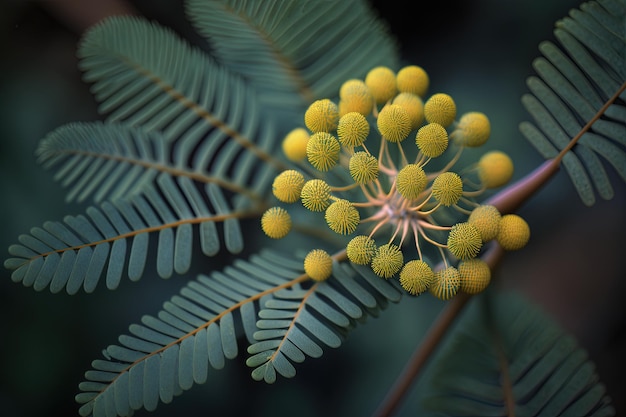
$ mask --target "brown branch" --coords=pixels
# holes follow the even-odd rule
[[[502,214],[511,213],[515,211],[526,201],[543,186],[547,183],[550,178],[560,169],[560,162],[555,159],[549,159],[523,178],[512,184],[488,200],[484,204],[494,205]]]
[[[418,347],[409,360],[402,373],[389,391],[383,402],[375,412],[372,417],[388,417],[392,416],[419,373],[446,333],[448,329],[472,296],[464,293],[460,293],[452,299],[444,310],[437,319],[426,335],[424,340]],[[489,266],[493,270],[502,257],[504,251],[499,245],[495,244],[485,253],[483,259]]]
[[[462,310],[471,296],[464,294],[458,294],[440,315],[414,353],[382,403],[372,417],[388,417],[392,415],[428,359],[435,349],[453,322]],[[546,183],[559,170],[561,161],[565,154],[571,150],[579,140],[604,113],[609,107],[626,89],[626,81],[594,116],[556,157],[548,160],[523,178],[515,183],[509,186],[484,203],[493,205],[503,214],[514,212]],[[485,254],[484,259],[489,265],[492,270],[500,260],[504,252],[500,246],[496,244]],[[507,404],[512,417],[515,410],[509,406],[512,398],[507,397]],[[506,379],[508,375],[504,375],[503,384],[511,384]]]

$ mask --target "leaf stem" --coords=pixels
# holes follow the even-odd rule
[[[581,129],[576,136],[572,138],[568,145],[560,151],[560,152],[555,158],[559,163],[568,151],[571,150],[578,141],[591,127],[608,109],[620,96],[626,89],[626,80],[612,97],[607,100],[604,104],[590,120]]]
[[[626,89],[626,81],[616,92],[581,129],[560,152],[557,156],[548,160],[522,179],[503,190],[487,201],[486,204],[490,204],[496,206],[502,214],[514,212],[518,208],[545,184],[558,170],[563,158],[576,144],[582,136],[590,130],[592,126],[620,96]]]

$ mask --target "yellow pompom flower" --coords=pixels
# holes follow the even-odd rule
[[[463,185],[461,177],[457,174],[453,172],[443,172],[437,176],[433,182],[432,191],[434,198],[444,206],[450,206],[457,203],[462,195],[463,191]]]
[[[310,136],[308,131],[304,128],[298,127],[288,133],[283,140],[282,147],[283,152],[288,159],[293,162],[301,162],[306,156],[306,147]]]
[[[513,175],[514,169],[513,161],[511,159],[506,153],[499,151],[490,151],[481,157],[478,163],[478,171],[480,179],[484,186],[489,189],[499,187],[509,182]]]
[[[453,255],[462,260],[470,259],[477,256],[483,244],[480,233],[477,227],[467,222],[463,222],[453,225],[448,235],[447,246],[449,250]]]
[[[358,112],[350,112],[340,117],[338,124],[337,131],[338,139],[343,146],[348,147],[353,147],[362,145],[366,140],[370,130],[370,126],[365,116]]]
[[[312,279],[319,282],[324,281],[329,278],[332,272],[333,264],[331,256],[325,251],[321,249],[314,249],[307,254],[304,260],[304,272]]]
[[[396,77],[397,86],[398,92],[406,92],[414,94],[424,98],[429,86],[429,77],[426,71],[421,67],[414,65],[410,65],[404,67],[399,70]]]
[[[304,176],[299,172],[295,170],[286,170],[276,176],[273,182],[272,189],[274,196],[279,200],[286,203],[292,203],[296,201],[300,198],[301,191],[305,181]]]
[[[456,105],[452,97],[444,93],[438,93],[431,96],[424,104],[424,114],[425,118],[428,123],[438,123],[444,127],[447,127],[452,124],[456,117]]]
[[[366,265],[370,263],[376,252],[377,248],[374,240],[368,236],[363,235],[359,235],[350,240],[346,248],[346,253],[348,258],[352,263],[360,265]]]
[[[417,132],[416,137],[416,144],[422,153],[426,156],[432,158],[438,157],[444,153],[448,146],[449,140],[448,134],[445,128],[441,125],[437,123],[429,123],[420,128]]]
[[[343,83],[340,88],[339,95],[340,99],[338,104],[339,110],[339,115],[342,116],[350,112],[357,112],[367,117],[373,110],[375,102],[371,92],[365,82],[359,79],[350,79]]]
[[[514,214],[503,215],[500,221],[499,230],[496,239],[502,248],[506,250],[517,250],[523,248],[529,240],[530,236],[530,229],[528,224],[521,216]]]
[[[490,136],[491,130],[489,120],[485,114],[478,112],[470,112],[462,115],[454,131],[453,136],[458,144],[469,147],[478,147],[486,143]]]
[[[449,300],[457,294],[460,288],[460,276],[459,271],[454,267],[450,266],[446,268],[438,271],[434,272],[435,278],[433,283],[429,288],[430,293],[441,300]]]
[[[399,281],[402,287],[411,295],[418,295],[423,293],[428,290],[435,280],[435,276],[430,266],[425,262],[421,260],[413,260],[406,263],[400,272]]]
[[[339,116],[338,106],[329,99],[320,99],[313,102],[307,109],[304,116],[305,125],[312,133],[321,132],[329,132],[336,129]]]
[[[491,271],[487,263],[480,259],[475,258],[459,262],[457,267],[460,275],[460,290],[468,294],[477,294],[485,290],[491,281]]]
[[[350,174],[356,183],[361,184],[367,183],[376,179],[379,174],[379,166],[377,158],[363,151],[360,151],[353,154],[350,159],[349,166]]]
[[[329,185],[324,181],[320,179],[312,179],[305,182],[301,191],[301,199],[304,207],[312,211],[317,211],[315,212],[323,211],[328,207],[330,198],[331,190]]]
[[[383,66],[379,66],[370,70],[367,74],[364,81],[374,98],[376,104],[380,104],[385,103],[393,98],[397,94],[396,77],[394,71],[387,67]]]
[[[384,107],[380,112],[377,119],[377,123],[378,129],[382,136],[389,141],[395,143],[403,141],[409,134],[411,130],[411,124],[408,113],[406,111],[402,106],[395,104],[391,104]]]
[[[393,276],[402,268],[404,261],[403,253],[397,245],[391,244],[385,244],[378,248],[372,260],[371,265],[373,272],[378,276],[387,279],[391,278]]]
[[[398,173],[396,177],[396,187],[401,196],[409,200],[418,198],[420,194],[426,187],[428,180],[425,172],[422,167],[416,164],[406,164]]]
[[[422,99],[418,95],[407,92],[403,92],[398,94],[392,101],[392,105],[393,104],[399,105],[405,109],[409,117],[411,124],[411,130],[417,129],[422,123],[424,119],[424,105]]]
[[[487,242],[495,239],[498,233],[501,218],[501,214],[495,206],[491,205],[481,205],[473,209],[468,219],[469,223],[474,225],[479,231],[483,242]]]
[[[280,207],[273,207],[264,212],[261,219],[261,227],[265,234],[271,238],[276,239],[280,239],[286,236],[289,232],[291,230],[292,224],[291,218],[288,212],[284,209]]]
[[[337,164],[341,147],[339,142],[332,134],[325,132],[318,132],[311,135],[307,144],[306,154],[309,162],[318,170],[323,172],[331,169]]]
[[[340,199],[330,204],[325,213],[325,218],[328,225],[335,233],[345,235],[353,233],[359,224],[360,220],[360,215],[357,209],[352,204],[350,201],[344,199]]]

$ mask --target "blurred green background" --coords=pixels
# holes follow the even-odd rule
[[[17,241],[17,236],[48,220],[60,220],[64,215],[81,213],[81,206],[64,204],[64,191],[35,160],[34,150],[43,136],[65,122],[100,120],[89,86],[82,82],[75,53],[82,30],[107,10],[130,10],[171,27],[194,44],[200,39],[185,20],[182,1],[148,0],[122,2],[57,0],[37,1],[4,0],[0,5],[0,196],[0,250]],[[523,250],[508,254],[496,273],[499,286],[524,292],[560,323],[587,350],[619,413],[624,411],[625,332],[623,238],[626,228],[626,187],[609,167],[617,195],[610,201],[599,200],[593,208],[583,206],[563,171],[519,210],[532,227],[531,243]],[[492,137],[485,148],[508,151],[516,163],[515,180],[543,161],[518,131],[518,123],[529,118],[518,99],[526,91],[525,80],[532,72],[531,61],[538,56],[537,43],[552,38],[553,23],[581,3],[570,0],[495,0],[428,2],[409,12],[406,2],[377,0],[372,3],[400,42],[403,62],[423,66],[431,76],[431,90],[451,93],[461,112],[476,110],[486,113],[492,121]],[[94,293],[72,296],[35,291],[12,282],[7,271],[0,270],[0,320],[3,330],[0,342],[0,409],[3,417],[25,417],[49,415],[78,415],[74,397],[84,372],[101,351],[144,314],[155,314],[166,299],[183,285],[180,277],[163,280],[147,276],[138,283],[124,282],[115,293],[101,288]],[[400,304],[391,306],[380,316],[357,328],[341,349],[327,350],[321,360],[310,359],[300,366],[295,380],[280,379],[273,387],[251,381],[243,352],[205,385],[196,386],[169,405],[161,404],[155,413],[140,412],[136,415],[288,416],[367,416],[373,412],[444,303],[426,296],[418,298],[405,297]],[[416,415],[418,407],[409,395],[398,415]]]

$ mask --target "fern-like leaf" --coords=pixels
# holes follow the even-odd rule
[[[389,301],[396,302],[400,300],[402,292],[395,286],[377,276],[368,268],[348,263],[334,265],[333,279],[315,284],[309,288],[296,287],[272,293],[270,298],[265,301],[263,309],[259,312],[258,331],[253,335],[257,342],[248,347],[248,353],[253,354],[246,363],[253,368],[252,377],[256,380],[264,380],[268,383],[274,383],[278,374],[287,377],[293,377],[296,371],[293,363],[303,362],[305,356],[318,357],[322,355],[324,347],[336,348],[340,346],[347,331],[367,314],[374,314]]]
[[[302,271],[302,260],[269,251],[263,251],[246,261],[239,259],[223,270],[200,276],[186,285],[166,303],[156,317],[144,316],[139,324],[130,325],[130,334],[121,336],[118,345],[111,345],[103,351],[104,358],[92,362],[92,370],[87,371],[76,399],[82,416],[126,416],[140,408],[154,410],[160,402],[169,403],[178,394],[208,379],[210,370],[223,368],[226,359],[233,359],[239,355],[238,334],[243,334],[251,345],[248,350],[258,353],[247,360],[254,367],[253,377],[273,382],[277,372],[289,378],[296,373],[292,362],[302,362],[306,356],[317,357],[322,354],[322,345],[338,347],[338,333],[344,332],[367,312],[374,312],[385,306],[388,301],[397,301],[401,293],[394,285],[375,276],[367,268],[354,272],[353,266],[337,264],[335,275],[323,284],[314,284]]]
[[[601,158],[607,161],[626,183],[626,92],[626,35],[623,24],[626,13],[626,3],[622,0],[602,0],[583,3],[580,8],[572,10],[569,16],[557,22],[554,33],[561,46],[548,41],[541,43],[539,48],[543,55],[532,63],[537,75],[530,77],[527,82],[530,92],[522,97],[522,102],[534,119],[536,123],[524,122],[520,125],[521,132],[541,154],[546,159],[555,157],[569,146],[572,139],[578,137],[576,146],[562,158],[562,162],[583,202],[587,205],[595,204],[595,189],[603,199],[611,199],[614,192]]]
[[[99,207],[91,206],[86,209],[86,215],[66,216],[63,222],[46,222],[43,226],[31,229],[31,233],[18,236],[19,244],[10,245],[9,252],[12,257],[5,261],[5,267],[12,270],[12,280],[40,291],[48,287],[54,294],[65,288],[68,294],[74,294],[82,288],[87,292],[94,291],[101,277],[106,275],[106,286],[110,289],[118,288],[126,264],[128,278],[134,281],[141,279],[148,258],[149,244],[149,234],[158,234],[156,249],[156,267],[159,277],[168,278],[175,272],[181,274],[187,272],[191,265],[194,232],[192,226],[197,225],[202,251],[208,256],[215,256],[221,248],[220,238],[215,223],[223,223],[225,247],[232,253],[239,253],[243,248],[243,238],[237,218],[251,213],[231,211],[218,185],[210,183],[205,186],[205,198],[190,178],[182,177],[176,183],[168,174],[161,174],[156,181],[158,188],[150,187],[129,199],[119,199],[112,203],[105,202]]]
[[[276,170],[271,165],[259,164],[253,154],[230,146],[220,147],[218,143],[199,137],[194,143],[166,141],[159,132],[146,132],[142,129],[113,123],[92,122],[88,123],[73,123],[59,127],[47,135],[41,142],[37,150],[38,162],[48,169],[56,168],[55,178],[70,190],[65,198],[69,201],[77,200],[81,202],[90,197],[98,203],[106,199],[113,201],[139,192],[144,188],[155,185],[155,179],[159,177],[184,178],[199,184],[214,184],[229,194],[237,194],[249,203],[261,201]]]
[[[272,120],[264,114],[254,89],[242,79],[218,64],[206,53],[187,44],[169,29],[136,17],[112,17],[104,20],[85,33],[79,48],[80,66],[87,82],[93,83],[92,90],[102,113],[108,114],[107,121],[122,123],[128,126],[139,126],[145,131],[160,131],[166,142],[177,141],[179,153],[174,156],[178,163],[189,163],[188,159],[193,158],[191,166],[208,170],[223,159],[224,154],[232,155],[222,164],[237,173],[232,163],[235,153],[247,151],[269,164],[282,167],[271,155],[277,134]],[[223,156],[212,158],[210,148],[217,155],[218,149]]]
[[[458,416],[567,416],[614,416],[615,411],[603,385],[599,383],[594,366],[588,359],[586,352],[578,346],[574,338],[567,334],[541,311],[518,294],[493,294],[486,293],[475,300],[450,336],[450,340],[436,356],[425,379],[429,385],[420,392],[420,398],[426,410],[437,415]]]
[[[254,83],[264,95],[262,100],[287,108],[324,97],[336,97],[340,84],[348,78],[363,77],[369,69],[379,65],[395,68],[398,62],[398,48],[384,21],[380,20],[368,3],[362,0],[326,1],[281,0],[272,2],[237,0],[191,0],[186,3],[188,17],[200,34],[204,35],[210,43],[216,58]],[[301,102],[293,102],[299,95]]]

